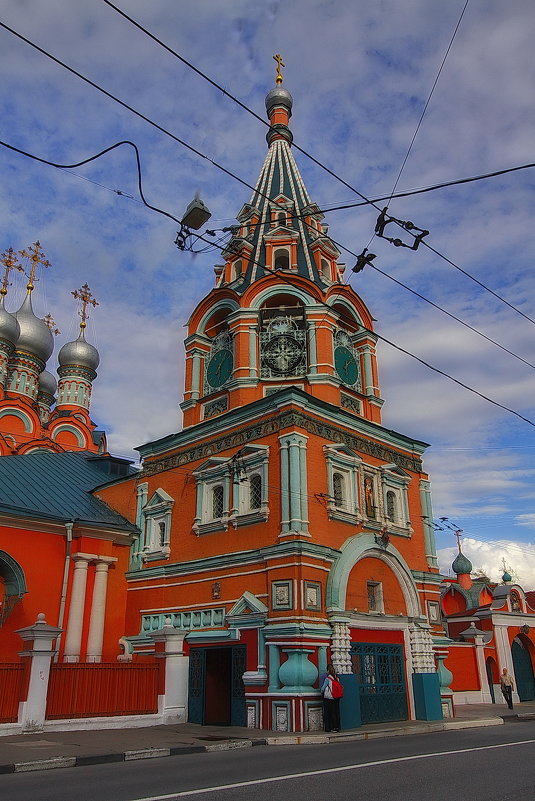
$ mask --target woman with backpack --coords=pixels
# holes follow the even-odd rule
[[[338,678],[335,670],[332,664],[327,665],[327,672],[321,687],[321,692],[323,696],[323,710],[324,730],[327,732],[338,732],[340,729],[340,699],[343,695],[343,688]]]

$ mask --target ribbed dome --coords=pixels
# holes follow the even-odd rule
[[[46,363],[52,352],[54,347],[54,340],[51,332],[47,325],[43,320],[36,317],[33,311],[30,292],[28,293],[22,305],[15,315],[20,328],[20,334],[16,344],[17,350],[23,351],[32,355],[36,356]]]
[[[469,559],[461,552],[459,552],[452,564],[452,569],[457,575],[466,574],[470,574],[473,568],[473,566]]]
[[[53,374],[52,374],[46,370],[43,370],[39,377],[39,391],[50,395],[54,396],[57,388],[57,381]]]
[[[65,344],[59,351],[58,358],[60,367],[73,366],[85,367],[94,371],[97,369],[100,359],[97,349],[86,341],[82,330],[77,340]]]
[[[269,118],[271,114],[272,109],[277,106],[282,106],[286,108],[288,112],[288,116],[291,117],[293,103],[293,99],[290,93],[285,89],[280,86],[275,86],[267,95],[265,100],[266,110]]]
[[[0,300],[0,338],[12,344],[16,344],[20,334],[20,327],[15,316],[6,311],[4,305],[4,297],[2,296]]]

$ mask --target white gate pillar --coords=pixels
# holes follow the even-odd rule
[[[171,625],[171,619],[167,618],[162,629],[151,633],[150,635],[157,645],[156,656],[165,659],[165,686],[163,694],[158,698],[159,713],[162,717],[162,723],[187,723],[188,699],[189,657],[184,653],[183,646],[187,631],[176,629]]]

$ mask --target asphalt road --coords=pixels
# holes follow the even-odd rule
[[[197,801],[317,801],[398,801],[446,801],[467,797],[472,801],[535,801],[535,722],[522,722],[493,727],[324,745],[268,746],[174,757],[0,776],[0,798],[4,801],[170,801],[183,798]]]

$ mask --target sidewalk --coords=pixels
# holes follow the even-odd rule
[[[195,724],[176,724],[138,728],[43,732],[35,734],[14,734],[0,737],[0,773],[7,773],[114,762],[250,747],[261,745],[294,745],[328,743],[406,735],[473,727],[496,725],[524,719],[535,719],[535,702],[524,702],[511,711],[503,704],[464,705],[457,707],[457,718],[436,722],[410,721],[365,725],[358,729],[336,733],[311,732],[301,733],[283,733],[237,727],[202,726]]]

